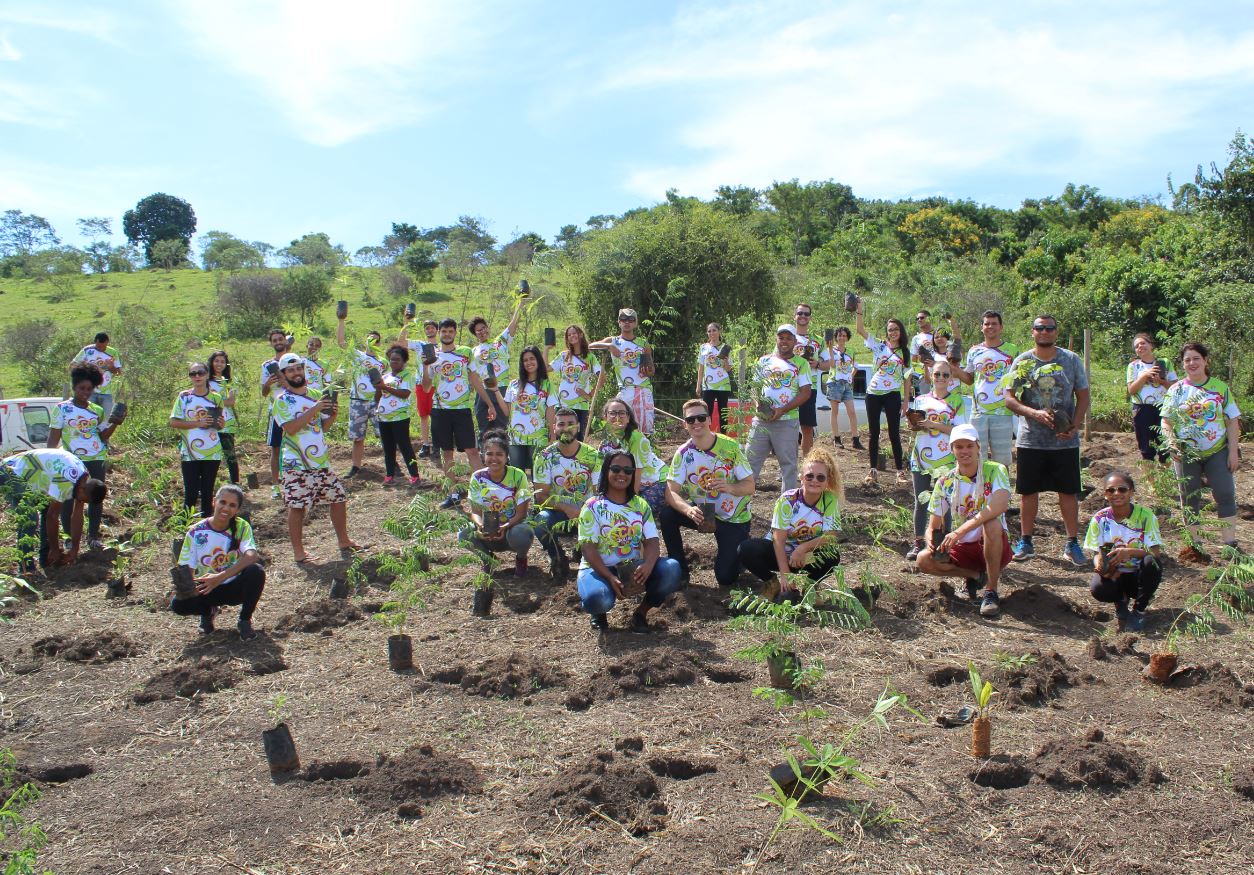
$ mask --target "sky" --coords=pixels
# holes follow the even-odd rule
[[[1014,208],[1025,198],[1055,195],[1070,181],[1119,197],[1166,195],[1167,177],[1190,182],[1198,164],[1223,163],[1234,131],[1254,129],[1254,0],[1243,2],[852,2],[519,2],[398,0],[119,0],[115,3],[0,0],[0,210],[17,209],[49,218],[66,243],[78,243],[75,218],[111,216],[119,243],[121,214],[149,193],[166,192],[192,203],[200,232],[219,230],[280,247],[307,232],[324,231],[350,251],[379,243],[395,220],[428,228],[479,215],[502,242],[529,230],[551,239],[561,226],[664,201],[666,190],[709,199],[722,184],[766,187],[776,180],[837,180],[863,198],[949,197]]]

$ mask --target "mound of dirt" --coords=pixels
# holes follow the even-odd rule
[[[483,781],[473,763],[455,756],[437,752],[428,744],[408,749],[393,758],[382,754],[372,769],[353,784],[352,795],[364,808],[376,812],[393,812],[402,817],[413,818],[421,815],[420,803],[440,796],[480,792]]]
[[[1244,683],[1229,669],[1220,663],[1213,663],[1176,672],[1170,681],[1170,686],[1176,688],[1187,688],[1203,696],[1214,705],[1235,706],[1245,708],[1254,707],[1254,683]]]
[[[241,640],[236,633],[220,629],[210,635],[197,637],[185,645],[182,655],[185,660],[196,661],[207,659],[217,662],[235,660],[247,664],[246,672],[256,675],[266,675],[286,670],[288,666],[283,657],[283,648],[271,635],[263,631],[249,641]]]
[[[1232,781],[1233,790],[1237,793],[1254,802],[1254,765],[1252,765],[1236,771],[1233,776]]]
[[[568,818],[579,817],[603,823],[602,817],[609,819],[633,835],[642,835],[665,828],[668,809],[659,797],[659,786],[655,774],[645,765],[627,756],[603,750],[567,767],[531,794],[530,806],[538,817],[548,820],[555,811]]]
[[[301,606],[294,612],[280,617],[275,626],[276,631],[315,633],[345,626],[363,619],[364,615],[356,605],[346,600],[328,598],[307,603]]]
[[[1076,675],[1071,671],[1064,658],[1054,650],[1044,654],[1035,650],[1031,655],[1035,660],[1022,666],[999,667],[992,673],[991,680],[995,688],[1002,693],[1002,703],[1010,708],[1025,705],[1039,706],[1058,696],[1062,687],[1074,685],[1077,681]]]
[[[204,658],[193,664],[176,665],[157,674],[146,681],[141,691],[135,694],[134,701],[139,704],[182,697],[188,698],[233,687],[241,681],[241,675],[229,662]]]
[[[1034,751],[1030,759],[1030,766],[1039,779],[1059,789],[1105,788],[1125,788],[1147,780],[1154,782],[1161,780],[1161,774],[1156,766],[1146,764],[1141,756],[1120,743],[1106,741],[1100,730],[1093,729],[1082,739],[1055,739],[1047,741]]]
[[[35,655],[50,657],[58,656],[68,661],[93,664],[98,664],[135,656],[140,652],[139,644],[119,633],[111,631],[102,631],[79,636],[65,635],[56,635],[39,639],[30,646]]]
[[[566,699],[566,707],[571,710],[585,710],[595,701],[606,701],[643,690],[671,686],[685,686],[694,683],[703,672],[699,663],[693,655],[672,647],[660,647],[655,649],[638,651],[598,671]]]
[[[725,603],[726,596],[720,591],[707,587],[691,587],[676,594],[660,607],[659,614],[664,619],[673,619],[680,622],[686,622],[694,620],[703,621],[722,621],[729,615]]]
[[[315,761],[305,766],[297,777],[301,780],[309,782],[322,782],[351,779],[361,777],[368,774],[372,768],[369,764],[358,760],[334,760],[332,761]]]
[[[490,697],[515,698],[532,694],[541,690],[565,686],[569,680],[569,674],[564,670],[533,655],[520,653],[516,651],[506,656],[500,656],[487,660],[474,669],[462,664],[430,674],[432,680],[441,683],[461,685],[462,690],[470,694]]]

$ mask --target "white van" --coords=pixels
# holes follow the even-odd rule
[[[35,448],[46,448],[49,435],[54,407],[64,399],[52,397],[0,399],[0,458]]]

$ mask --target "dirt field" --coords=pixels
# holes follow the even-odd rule
[[[30,812],[50,834],[40,863],[58,873],[402,873],[483,872],[708,873],[757,872],[882,872],[1221,873],[1254,871],[1254,655],[1250,628],[1225,626],[1212,641],[1186,647],[1181,662],[1203,666],[1172,688],[1142,682],[1140,670],[1184,599],[1202,587],[1199,568],[1170,563],[1144,636],[1115,635],[1109,609],[1090,600],[1082,574],[1058,557],[1064,542],[1055,504],[1044,500],[1035,559],[1007,569],[1002,617],[988,622],[936,581],[909,573],[906,537],[890,537],[891,558],[873,548],[865,527],[892,500],[909,507],[907,487],[861,488],[864,461],[846,450],[839,455],[849,484],[844,565],[872,562],[897,591],[879,601],[870,632],[808,631],[804,656],[822,658],[829,673],[804,703],[827,711],[808,731],[817,742],[834,740],[869,710],[886,683],[906,694],[924,719],[894,713],[889,732],[870,731],[852,751],[875,784],[835,784],[803,809],[845,837],[841,845],[808,830],[787,830],[758,859],[775,823],[775,810],[754,797],[799,731],[798,706],[779,712],[750,693],[766,683],[766,667],[734,658],[751,638],[727,630],[728,615],[709,568],[714,538],[690,533],[686,540],[698,557],[691,587],[654,613],[655,635],[630,635],[622,605],[609,618],[616,629],[599,648],[570,584],[554,587],[538,545],[525,580],[503,571],[491,618],[471,618],[470,571],[447,575],[429,610],[410,619],[417,669],[408,675],[388,670],[385,628],[369,616],[383,598],[382,582],[345,603],[325,604],[331,581],[348,563],[325,564],[311,571],[292,565],[279,506],[261,489],[251,510],[269,572],[254,642],[240,643],[229,607],[209,639],[198,637],[195,620],[155,610],[169,580],[164,561],[134,572],[129,598],[106,601],[107,565],[83,565],[42,584],[46,600],[22,606],[0,634],[0,740],[45,790]],[[1001,693],[994,720],[992,761],[971,759],[969,727],[944,728],[935,721],[969,703],[967,660],[991,675]],[[380,486],[376,458],[371,481],[353,485],[350,530],[374,554],[397,546],[378,523],[410,493]],[[301,779],[272,783],[261,747],[269,700],[286,694],[288,719],[305,771]],[[1130,435],[1097,435],[1085,449],[1095,475],[1136,456]],[[1249,462],[1242,475],[1240,539],[1254,546],[1254,507]],[[758,536],[779,488],[770,467],[753,505]],[[320,512],[306,535],[313,551],[328,555],[329,519]],[[996,653],[1036,656],[1021,669],[996,669]],[[1172,554],[1181,544],[1174,524],[1166,525]],[[1084,504],[1082,527],[1099,501],[1094,495]]]

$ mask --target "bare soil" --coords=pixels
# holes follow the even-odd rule
[[[1043,499],[1035,559],[1006,569],[1002,616],[987,621],[946,582],[917,575],[904,559],[910,533],[893,531],[874,544],[867,526],[913,498],[888,477],[864,489],[865,455],[837,451],[848,485],[842,565],[855,583],[869,570],[888,581],[868,632],[808,628],[800,654],[823,662],[827,673],[798,704],[778,711],[752,691],[767,684],[766,667],[734,656],[755,639],[727,629],[726,597],[712,579],[713,536],[684,531],[694,568],[691,586],[651,614],[652,635],[628,633],[629,602],[610,613],[611,632],[599,644],[580,611],[573,581],[557,586],[537,545],[526,577],[499,571],[492,617],[470,617],[472,569],[450,567],[456,543],[438,546],[439,591],[409,623],[416,669],[398,674],[388,668],[385,627],[372,619],[389,583],[379,560],[400,546],[379,524],[413,494],[370,477],[351,483],[349,533],[368,548],[362,569],[368,584],[348,601],[325,598],[351,564],[335,551],[325,510],[306,529],[314,566],[294,565],[280,507],[258,489],[251,508],[268,574],[254,641],[240,642],[227,607],[213,636],[199,637],[195,621],[159,609],[168,585],[168,549],[128,570],[129,595],[105,599],[114,559],[109,550],[37,583],[45,598],[20,603],[0,636],[0,740],[44,794],[28,811],[50,835],[39,864],[60,873],[285,873],[813,873],[848,872],[1215,873],[1254,871],[1254,651],[1250,628],[1226,619],[1215,639],[1184,645],[1178,675],[1162,688],[1139,676],[1187,596],[1204,589],[1204,566],[1170,561],[1143,634],[1118,634],[1110,607],[1090,599],[1086,573],[1061,559],[1064,533],[1052,497]],[[887,730],[870,729],[850,750],[872,783],[832,782],[801,810],[846,839],[841,845],[805,828],[786,828],[767,846],[778,811],[757,797],[799,734],[833,743],[864,717],[886,685],[905,693],[922,719],[894,713]],[[969,661],[997,686],[990,760],[971,759],[969,724],[946,729],[935,720],[970,703]],[[304,766],[296,781],[272,782],[260,743],[279,693]],[[1135,448],[1129,435],[1096,434],[1084,449],[1092,474],[1132,464]],[[754,536],[763,534],[780,484],[770,461],[752,503]],[[1249,463],[1238,479],[1241,508],[1254,507]],[[265,447],[245,446],[245,470],[264,471]],[[1172,556],[1182,545],[1176,520],[1160,516]],[[1240,541],[1254,545],[1254,522],[1241,518]],[[124,536],[130,522],[113,518],[110,533]],[[1081,525],[1101,501],[1086,496]],[[1139,499],[1157,504],[1140,478]]]

